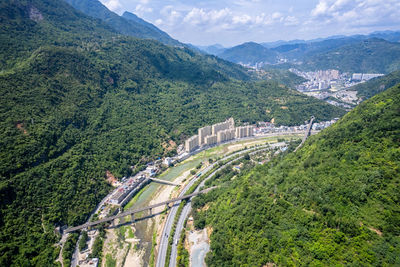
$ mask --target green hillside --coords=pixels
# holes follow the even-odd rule
[[[135,15],[131,13],[127,12],[120,16],[113,12],[107,9],[100,1],[96,0],[64,0],[75,8],[90,16],[100,19],[109,25],[114,29],[119,32],[126,35],[133,36],[138,38],[151,39],[157,40],[165,44],[170,45],[175,45],[182,46],[182,44],[176,40],[172,38],[166,33],[162,31],[153,25],[139,18]]]
[[[187,49],[168,47],[156,41],[137,39],[116,34],[107,24],[77,12],[62,0],[17,0],[0,2],[0,46],[1,50],[0,97],[0,198],[0,266],[52,266],[58,253],[53,245],[59,240],[54,231],[56,225],[75,225],[83,222],[96,205],[112,188],[106,183],[105,174],[107,169],[116,176],[121,177],[136,171],[151,159],[172,153],[167,150],[170,141],[180,144],[200,126],[221,121],[232,115],[237,121],[248,122],[275,119],[278,124],[299,124],[314,114],[321,121],[345,114],[342,110],[303,95],[272,82],[252,81],[246,69],[212,56],[203,56]],[[289,108],[282,109],[283,104]]]
[[[400,84],[360,104],[335,124],[317,135],[310,137],[303,147],[296,152],[283,154],[265,165],[239,175],[234,179],[226,179],[222,176],[220,181],[231,181],[224,186],[194,200],[195,214],[195,223],[201,226],[205,224],[212,228],[211,243],[211,251],[206,258],[208,266],[298,266],[400,266],[400,145]],[[207,209],[203,208],[207,203]]]
[[[259,44],[253,42],[249,42],[241,45],[230,48],[223,51],[222,53],[218,54],[218,56],[226,60],[233,62],[253,65],[260,62],[275,63],[277,59],[277,53],[267,48],[266,48]]]
[[[304,59],[304,68],[309,70],[328,69],[337,69],[342,72],[359,73],[388,73],[400,69],[400,44],[386,41],[382,39],[373,38],[361,42],[342,46],[336,49],[318,54],[312,54]]]
[[[362,83],[352,87],[350,90],[358,91],[357,95],[365,99],[369,98],[399,83],[400,83],[400,71],[395,71],[391,73],[382,77],[375,78],[364,83]]]
[[[270,68],[269,66],[265,66],[262,70],[266,71],[261,74],[264,79],[273,80],[285,85],[286,86],[290,88],[295,88],[295,86],[300,84],[306,81],[307,80],[299,76],[288,70],[276,68]]]

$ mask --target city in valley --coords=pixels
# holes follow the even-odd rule
[[[306,79],[308,81],[296,86],[297,90],[305,94],[325,101],[333,105],[349,109],[351,109],[360,103],[364,99],[357,97],[357,91],[351,90],[351,87],[356,85],[378,77],[384,76],[384,74],[368,73],[341,73],[336,69],[312,71],[306,72],[291,68],[289,70],[297,75]]]
[[[272,1],[250,0],[219,1],[191,0],[2,0],[0,9],[0,267],[149,267],[264,266],[400,266],[400,0],[290,0]]]

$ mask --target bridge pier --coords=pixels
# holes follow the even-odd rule
[[[125,222],[125,218],[123,217],[121,217],[120,222],[120,224],[124,224]]]
[[[194,196],[207,192],[214,188],[215,187],[207,189],[198,192],[192,193],[191,194],[176,198],[166,201],[150,206],[138,209],[129,214],[130,212],[123,214],[127,216],[131,215],[131,218],[133,222],[134,220],[134,213],[143,212],[141,211],[145,212],[148,208],[150,216],[153,216],[152,209],[157,207],[161,207],[167,204],[167,208],[173,207],[175,202],[180,201],[184,199],[189,199]],[[92,222],[88,222],[82,225],[68,228],[64,230],[64,233],[70,233],[84,228],[91,229],[95,227],[97,225],[106,222],[108,223],[114,227],[117,225],[116,224],[115,220],[122,217],[122,215],[116,215],[109,217],[105,218]]]
[[[134,214],[131,214],[131,222],[134,223],[135,221]]]

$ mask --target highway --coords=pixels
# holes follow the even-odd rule
[[[199,194],[205,193],[210,190],[208,189],[201,191],[197,191],[191,194],[187,195],[179,194],[181,195],[177,198],[172,199],[158,203],[152,205],[137,209],[133,210],[133,209],[120,213],[114,216],[108,217],[92,222],[88,222],[82,225],[81,225],[74,227],[69,228],[65,230],[65,233],[70,233],[79,230],[87,228],[106,222],[111,222],[119,218],[123,218],[127,216],[133,215],[140,212],[144,211],[149,210],[151,211],[152,209],[157,207],[166,205],[173,202],[178,203],[180,203],[181,200],[190,198]]]
[[[179,206],[174,206],[169,213],[165,224],[163,230],[159,246],[156,267],[163,267],[165,266],[167,247],[168,249],[168,239],[172,229],[173,223]],[[252,148],[237,152],[223,158],[216,162],[215,162],[202,171],[202,175],[198,177],[191,180],[185,187],[180,194],[183,194],[197,181],[206,173],[212,169],[220,162],[226,161],[233,157],[238,156],[256,150],[256,152],[269,149],[272,145],[265,145],[254,148]],[[178,222],[174,236],[172,249],[171,254],[170,262],[169,266],[175,266],[177,250],[177,246],[175,245],[175,241],[179,240],[180,234],[183,228],[183,224],[185,219],[190,212],[191,207],[190,203],[186,204],[182,214],[186,214],[186,217],[181,216]],[[238,159],[236,157],[235,159],[225,164],[216,170],[211,174],[196,188],[195,192],[198,192],[200,187],[204,185],[205,181],[211,178],[217,172],[229,165],[233,161]],[[281,145],[285,143],[279,143]],[[273,144],[277,146],[279,144]]]
[[[300,134],[305,131],[297,131],[295,132],[290,131],[286,132],[283,132],[271,133],[238,139],[232,140],[225,143],[230,143],[247,140],[255,140],[265,138],[267,137],[280,136],[295,134]],[[86,224],[80,226],[79,228],[81,229],[90,226],[90,221],[93,215],[98,212],[105,202],[112,194],[114,192],[110,192],[110,194],[103,198],[103,200],[97,205],[96,209],[92,212],[87,221]],[[75,267],[76,265],[77,267],[78,255],[79,255],[78,250],[78,242],[77,242],[75,250],[71,260],[71,266]],[[207,148],[196,151],[192,154],[198,154],[196,153],[203,151],[201,150],[206,150],[213,147],[207,147]],[[229,159],[231,157],[237,155],[237,153],[236,153],[224,158],[223,160]],[[209,169],[208,167],[207,169],[203,170],[203,173],[207,172]],[[170,211],[176,213],[177,208]],[[192,181],[189,186],[186,188],[190,188],[190,186],[195,182],[194,180],[192,184]],[[181,192],[186,192],[187,190],[187,189],[183,191]],[[67,229],[69,233],[71,229]],[[210,169],[213,167],[215,163],[210,168]],[[247,152],[252,149],[250,149],[245,152]],[[170,185],[172,185],[172,182],[170,182]],[[187,212],[190,213],[190,210]],[[66,232],[63,233],[67,234]],[[165,181],[162,182],[165,183]],[[160,182],[162,181],[157,181]],[[165,259],[164,262],[165,264]]]
[[[79,248],[78,244],[81,237],[81,235],[80,234],[77,242],[78,243],[76,243],[74,252],[71,259],[71,265],[72,267],[76,267],[78,264]],[[107,196],[103,198],[101,202],[98,204],[94,210],[90,215],[87,221],[87,223],[89,223],[93,216],[95,214],[99,212],[101,208],[107,200],[112,194],[114,192],[110,192]],[[68,234],[64,232],[63,237],[64,235],[64,234]],[[62,253],[62,251],[59,252]]]
[[[310,135],[311,135],[312,125],[315,118],[316,117],[312,116],[308,125],[308,127],[302,140],[302,141],[299,145],[294,151],[295,152],[302,146]]]
[[[177,242],[175,242],[177,239],[179,243],[179,241],[181,233],[184,227],[184,223],[191,211],[191,203],[187,203],[182,211],[181,215],[180,215],[174,235],[174,241],[172,247],[170,260],[169,265],[170,266],[176,266],[177,250]],[[200,188],[204,186],[205,182],[212,177],[219,171],[220,171],[230,165],[235,160],[243,158],[245,156],[240,156],[240,157],[233,160],[227,163],[216,170],[212,173],[205,179],[199,185],[194,192],[198,192]],[[256,151],[249,153],[251,155],[273,148],[279,147],[285,145],[285,144],[286,143],[283,142],[279,143],[273,144],[265,148],[256,150]]]

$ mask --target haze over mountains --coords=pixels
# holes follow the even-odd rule
[[[279,41],[272,43],[265,43],[261,44],[251,43],[247,43],[230,48],[214,50],[210,50],[206,47],[198,47],[204,51],[218,56],[229,61],[251,66],[274,65],[284,68],[294,67],[305,70],[316,70],[321,69],[334,68],[344,72],[365,72],[388,73],[395,70],[399,67],[400,32],[379,32],[368,35],[340,36],[336,36],[329,38],[306,41],[302,40],[287,41]],[[380,59],[380,65],[376,65],[377,59]]]

